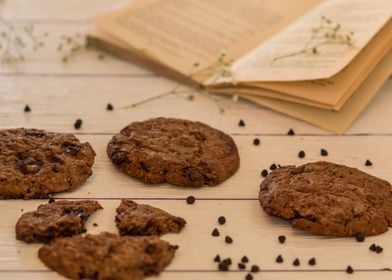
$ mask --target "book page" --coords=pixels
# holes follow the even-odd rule
[[[216,62],[221,58],[221,54],[225,53],[224,61],[231,61],[236,59],[255,47],[270,36],[283,28],[318,4],[322,0],[248,0],[245,5],[243,0],[140,0],[126,7],[95,18],[94,23],[101,29],[129,45],[132,49],[143,53],[143,55],[160,63],[164,64],[185,75],[200,76],[199,80],[211,75]]]
[[[329,78],[336,74],[351,62],[354,58],[390,19],[392,15],[392,0],[329,0],[318,6],[309,13],[238,60],[231,67],[231,79],[238,82],[253,81],[290,81],[324,79]],[[218,79],[215,83],[223,82],[228,79]]]

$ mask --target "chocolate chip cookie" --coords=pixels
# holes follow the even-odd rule
[[[178,246],[171,245],[155,236],[141,237],[121,236],[114,234],[105,232],[95,235],[77,236],[57,239],[39,249],[39,257],[46,266],[56,271],[63,276],[73,279],[94,279],[139,280],[150,275],[158,275],[165,267],[169,265],[174,256]]]
[[[82,143],[74,136],[70,134],[53,133],[42,130],[21,128],[17,129],[0,130],[0,199],[17,199],[48,198],[50,194],[75,189],[87,179],[92,173],[91,167],[94,161],[95,153],[89,143]]]
[[[265,212],[270,215],[279,217],[290,221],[292,226],[318,234],[332,236],[354,236],[358,234],[373,235],[385,232],[392,224],[392,188],[390,183],[353,168],[328,162],[321,161],[298,166],[286,166],[272,171],[261,184],[260,193],[260,203]]]
[[[102,207],[98,202],[90,200],[72,201],[61,200],[52,203],[40,205],[36,211],[28,212],[22,215],[18,221],[15,228],[16,232],[16,238],[28,243],[39,242],[47,242],[54,238],[69,236],[82,233],[86,231],[85,224],[91,214]]]
[[[170,232],[175,233],[179,233],[185,225],[186,221],[183,218],[174,216],[160,209],[148,205],[138,204],[133,201],[127,199],[123,199],[120,205],[117,209],[117,214],[115,219],[116,225],[121,235],[159,235]]]
[[[107,146],[107,153],[112,162],[120,169],[130,175],[150,184],[167,182],[174,185],[197,187],[208,185],[212,186],[221,183],[231,176],[238,170],[240,161],[237,148],[232,138],[226,134],[202,123],[179,119],[167,118],[156,118],[141,122],[134,122],[122,129],[120,133],[114,136]]]

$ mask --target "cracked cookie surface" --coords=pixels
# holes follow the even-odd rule
[[[96,235],[77,236],[57,239],[39,249],[38,256],[45,265],[53,270],[66,277],[73,279],[93,279],[139,280],[150,275],[158,275],[172,260],[178,247],[171,244],[154,236],[141,237],[127,236],[121,236],[120,235],[104,232]]]
[[[85,224],[90,215],[102,207],[97,201],[89,200],[71,201],[61,200],[52,203],[40,205],[36,211],[27,212],[22,215],[15,226],[16,236],[17,239],[28,243],[39,242],[48,242],[54,238],[70,236],[82,233],[86,231]]]
[[[322,235],[335,236],[353,236],[360,233],[366,235],[375,235],[385,232],[392,224],[392,188],[390,183],[353,168],[328,162],[321,161],[298,166],[286,166],[272,171],[261,184],[259,196],[261,206],[267,214],[288,220],[294,228],[298,228]]]
[[[238,170],[240,161],[237,148],[232,138],[226,134],[203,123],[171,118],[156,118],[141,122],[135,122],[122,129],[120,133],[114,136],[107,146],[107,153],[112,162],[120,169],[128,174],[141,180],[146,183],[160,183],[167,182],[173,185],[199,187],[206,185],[217,185],[231,176]]]
[[[131,200],[123,199],[120,205],[116,210],[117,214],[115,219],[116,225],[121,235],[160,235],[166,233],[179,233],[185,225],[187,223],[183,218],[174,216],[165,211],[148,205],[138,204]]]
[[[19,128],[19,129],[0,130],[0,199],[19,199],[48,198],[51,194],[75,189],[87,179],[92,173],[91,168],[94,162],[95,153],[89,143],[82,143],[74,136],[70,134],[53,133],[44,131],[44,130]]]

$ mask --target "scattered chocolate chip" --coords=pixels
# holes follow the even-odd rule
[[[279,263],[283,263],[284,260],[282,256],[280,255],[278,255],[276,259],[276,262]]]
[[[251,267],[251,271],[252,273],[256,273],[260,271],[260,269],[258,265],[252,265]]]
[[[253,143],[256,147],[257,146],[260,144],[260,139],[259,138],[255,138],[253,141]]]
[[[21,208],[21,212],[25,211],[23,210],[25,209]]]
[[[245,280],[253,280],[253,276],[249,273],[245,276]]]
[[[55,202],[55,199],[54,198],[50,198],[48,202],[49,204]]]
[[[263,177],[266,177],[268,175],[268,171],[265,169],[263,169],[261,173],[262,178]]]
[[[272,164],[271,164],[269,168],[270,170],[274,170],[277,169],[277,165],[274,163]]]
[[[218,269],[221,271],[228,271],[229,269],[228,265],[222,262],[221,261],[218,265]]]
[[[217,237],[220,235],[220,234],[217,228],[215,228],[212,232],[212,236]]]
[[[24,112],[31,112],[31,109],[29,105],[26,105],[24,108]]]
[[[289,132],[288,130],[287,135],[291,136],[295,135],[295,133],[293,129],[289,129]]]
[[[241,118],[238,124],[238,126],[243,127],[245,127],[245,123]]]
[[[232,262],[231,258],[225,258],[227,259],[223,259],[222,262],[223,263],[227,264],[228,266],[232,264]]]
[[[281,235],[279,236],[278,237],[279,243],[281,243],[281,244],[285,243],[286,239],[286,236],[282,235]]]
[[[301,150],[298,154],[299,159],[300,158],[304,158],[305,156],[305,152]]]
[[[194,204],[195,200],[195,197],[193,196],[188,196],[186,199],[187,204]]]
[[[214,262],[221,262],[221,259],[219,253],[218,255],[216,255],[215,259],[214,257]]]
[[[365,163],[365,166],[372,166],[373,165],[371,161],[368,159],[367,159]]]
[[[248,257],[247,256],[243,256],[241,260],[242,263],[248,263],[249,261]]]
[[[238,268],[242,270],[246,268],[246,265],[243,263],[238,263]]]
[[[300,264],[300,262],[298,258],[297,258],[293,261],[293,265],[295,266],[299,266]]]
[[[74,128],[76,129],[80,129],[82,125],[83,121],[81,119],[77,119],[74,124]]]
[[[108,111],[112,111],[114,108],[112,104],[110,103],[108,103],[106,107],[106,108]]]
[[[383,248],[382,247],[377,245],[376,248],[375,252],[378,254],[382,253],[383,252]]]
[[[321,149],[320,152],[321,156],[328,156],[328,151],[324,149]]]
[[[369,250],[375,252],[377,247],[377,245],[373,243],[369,248]]]
[[[225,242],[228,244],[232,244],[233,243],[233,239],[229,236],[226,236],[225,238]]]
[[[93,223],[93,226],[96,227],[99,225],[97,223]]]
[[[316,259],[315,258],[311,258],[310,260],[309,258],[308,264],[312,266],[316,265]]]
[[[220,216],[218,219],[218,223],[221,225],[224,225],[226,222],[226,218],[224,216]]]
[[[355,236],[356,241],[359,242],[364,242],[365,238],[365,235],[362,233],[357,233]]]
[[[353,268],[349,265],[348,267],[347,265],[346,272],[346,273],[351,274],[354,272]]]

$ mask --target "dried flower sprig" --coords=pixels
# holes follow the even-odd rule
[[[272,63],[282,59],[304,54],[311,54],[316,55],[320,54],[320,47],[327,45],[345,45],[350,47],[354,44],[353,40],[354,32],[346,32],[342,31],[341,24],[333,22],[332,20],[322,15],[319,27],[311,29],[311,35],[307,42],[304,45],[303,49],[297,51],[273,58]]]

